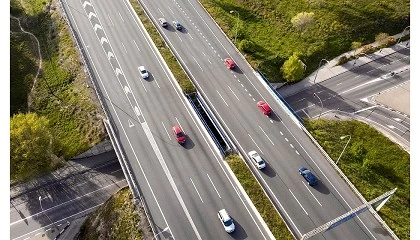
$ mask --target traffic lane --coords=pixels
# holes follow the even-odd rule
[[[272,147],[270,143],[261,144],[260,148],[268,156],[282,156],[275,159],[267,160],[268,164],[268,169],[261,171],[261,175],[265,176],[265,181],[271,186],[275,186],[278,181],[275,177],[279,177],[281,182],[285,183],[285,188],[272,188],[276,195],[289,195],[289,199],[285,199],[284,202],[296,201],[299,205],[302,213],[307,216],[306,222],[311,224],[307,224],[301,227],[302,234],[311,230],[317,226],[321,225],[330,220],[335,218],[351,209],[342,205],[335,194],[329,190],[328,185],[325,185],[320,182],[315,188],[311,188],[319,193],[314,196],[302,182],[303,178],[298,173],[298,167],[305,166],[311,168],[305,161],[298,151],[299,147],[295,147],[296,144],[291,137],[287,137],[288,133],[286,132],[282,135],[272,130],[274,129],[266,130],[265,134],[274,144]],[[353,232],[355,226],[349,226],[341,229],[344,231]],[[265,137],[254,136],[255,139],[261,143],[266,141]],[[275,140],[284,138],[284,144],[277,144]],[[363,239],[366,237],[363,233],[361,236],[356,236],[355,239]],[[290,148],[280,148],[290,143]],[[297,162],[296,155],[300,156],[301,160]],[[302,223],[302,220],[298,221],[293,219],[294,222]],[[323,208],[323,212],[318,210]],[[329,206],[325,209],[323,206]],[[293,217],[297,216],[294,213]],[[333,211],[328,210],[333,209]]]
[[[13,239],[17,238],[21,239],[26,238],[28,234],[38,230],[43,227],[53,227],[67,221],[72,219],[72,217],[80,213],[84,213],[87,214],[93,211],[107,200],[111,196],[120,189],[127,185],[125,178],[102,188],[97,188],[89,193],[82,195],[78,195],[74,192],[74,198],[70,200],[50,199],[47,198],[42,200],[42,211],[40,207],[40,203],[38,199],[39,193],[35,192],[28,197],[28,201],[25,205],[31,215],[25,215],[20,209],[16,210],[21,214],[22,219],[12,222],[11,220],[10,229],[10,238]],[[59,187],[62,191],[62,186]]]
[[[62,180],[56,183],[47,185],[36,191],[32,191],[10,200],[11,206],[10,221],[11,223],[20,220],[26,216],[31,216],[35,212],[39,211],[39,203],[38,198],[40,195],[44,209],[56,206],[73,200],[82,196],[88,196],[88,195],[98,191],[103,191],[118,182],[125,179],[118,162],[117,162],[109,166],[102,167],[103,172],[91,171]],[[38,200],[34,202],[31,200]]]
[[[167,159],[162,158],[160,149],[156,144],[155,139],[146,125],[133,127],[130,133],[130,137],[121,139],[122,146],[129,146],[128,149],[124,149],[127,159],[130,163],[135,180],[151,214],[151,218],[153,223],[157,229],[163,229],[168,225],[170,228],[169,234],[175,238],[187,239],[196,238],[193,228],[191,226],[183,207],[185,204],[180,200],[179,192],[174,186],[173,178],[169,175],[168,170],[164,163]]]

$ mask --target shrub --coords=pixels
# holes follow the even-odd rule
[[[242,41],[240,42],[238,47],[240,51],[242,51],[246,53],[254,53],[255,51],[255,47],[256,47],[254,42],[251,41],[246,39],[242,39],[244,40],[240,40]]]
[[[343,55],[345,56],[340,57],[338,61],[337,65],[341,65],[348,62],[350,60],[347,56]]]
[[[312,12],[302,12],[300,13],[299,13],[291,19],[291,22],[293,26],[301,31],[305,30],[314,24],[314,13]]]

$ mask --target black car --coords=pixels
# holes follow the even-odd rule
[[[312,172],[305,167],[301,167],[300,169],[299,167],[299,174],[303,176],[310,186],[315,186],[318,180]]]
[[[177,21],[173,21],[173,24],[176,29],[181,31],[182,29],[182,25]]]

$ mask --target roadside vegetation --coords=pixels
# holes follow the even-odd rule
[[[170,69],[181,88],[185,94],[189,94],[195,92],[195,88],[194,86],[175,57],[170,50],[153,24],[149,19],[138,2],[137,0],[130,0],[130,2],[150,36]]]
[[[285,224],[275,208],[272,204],[269,199],[265,194],[262,188],[251,172],[247,166],[239,156],[231,154],[226,157],[225,159],[251,200],[273,234],[276,239],[294,239],[292,235]]]
[[[80,229],[79,235],[78,239],[83,240],[112,239],[116,239],[139,240],[144,239],[144,235],[139,226],[140,219],[138,211],[144,211],[140,208],[136,208],[132,201],[132,195],[129,188],[125,187],[108,199],[105,203],[92,213],[89,216],[85,221]]]
[[[105,138],[105,133],[102,121],[102,111],[92,89],[88,87],[88,81],[80,63],[78,53],[68,26],[59,11],[58,1],[54,0],[10,0],[10,12],[12,16],[20,19],[22,26],[25,30],[34,34],[40,42],[40,48],[43,61],[41,71],[32,91],[31,90],[38,67],[39,59],[36,41],[27,34],[21,32],[17,20],[11,18],[10,33],[11,74],[10,78],[11,86],[10,92],[11,98],[11,122],[14,115],[35,113],[37,117],[31,119],[46,119],[41,123],[47,123],[47,127],[51,133],[51,141],[54,146],[44,160],[45,155],[36,155],[38,152],[31,152],[32,156],[28,159],[19,153],[11,149],[11,157],[12,165],[29,166],[38,165],[37,161],[42,161],[42,168],[31,169],[31,174],[21,174],[11,169],[11,180],[25,180],[51,170],[58,166],[54,161],[62,162],[69,159],[93,146]],[[22,135],[15,138],[18,142],[10,144],[18,146],[20,141],[36,138],[36,135],[24,135],[28,133],[14,128],[15,125],[11,124],[11,132]],[[21,145],[27,152],[37,146]]]
[[[364,123],[359,122],[355,120],[347,121],[323,120],[311,120],[305,119],[305,125],[308,130],[329,155],[333,159],[337,159],[342,151],[348,139],[339,140],[341,136],[350,135],[351,139],[338,164],[339,167],[365,198],[369,201],[394,188],[398,188],[396,192],[384,206],[380,209],[379,214],[400,239],[410,239],[410,155],[375,129]]]
[[[243,1],[221,0],[199,0],[231,40],[235,38],[237,21],[239,16],[239,21],[237,33],[237,46],[254,68],[258,68],[272,82],[286,81],[291,82],[298,81],[317,69],[321,59],[331,59],[340,55],[345,52],[352,50],[352,42],[359,42],[364,45],[375,41],[375,37],[380,33],[385,33],[392,35],[402,32],[409,25],[410,9],[410,0],[361,0],[357,1],[341,0],[253,0]],[[307,67],[304,75],[292,78],[290,74],[284,74],[284,70],[289,70],[282,64],[295,54]],[[292,67],[296,69],[298,65]],[[292,68],[289,72],[293,72]]]

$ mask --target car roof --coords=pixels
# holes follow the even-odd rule
[[[181,132],[182,131],[180,127],[181,126],[176,125],[174,127],[173,125],[173,130],[178,133],[179,132]]]
[[[231,219],[229,215],[225,209],[221,209],[220,211],[219,209],[219,213],[223,220],[223,221],[227,221],[227,220]]]

